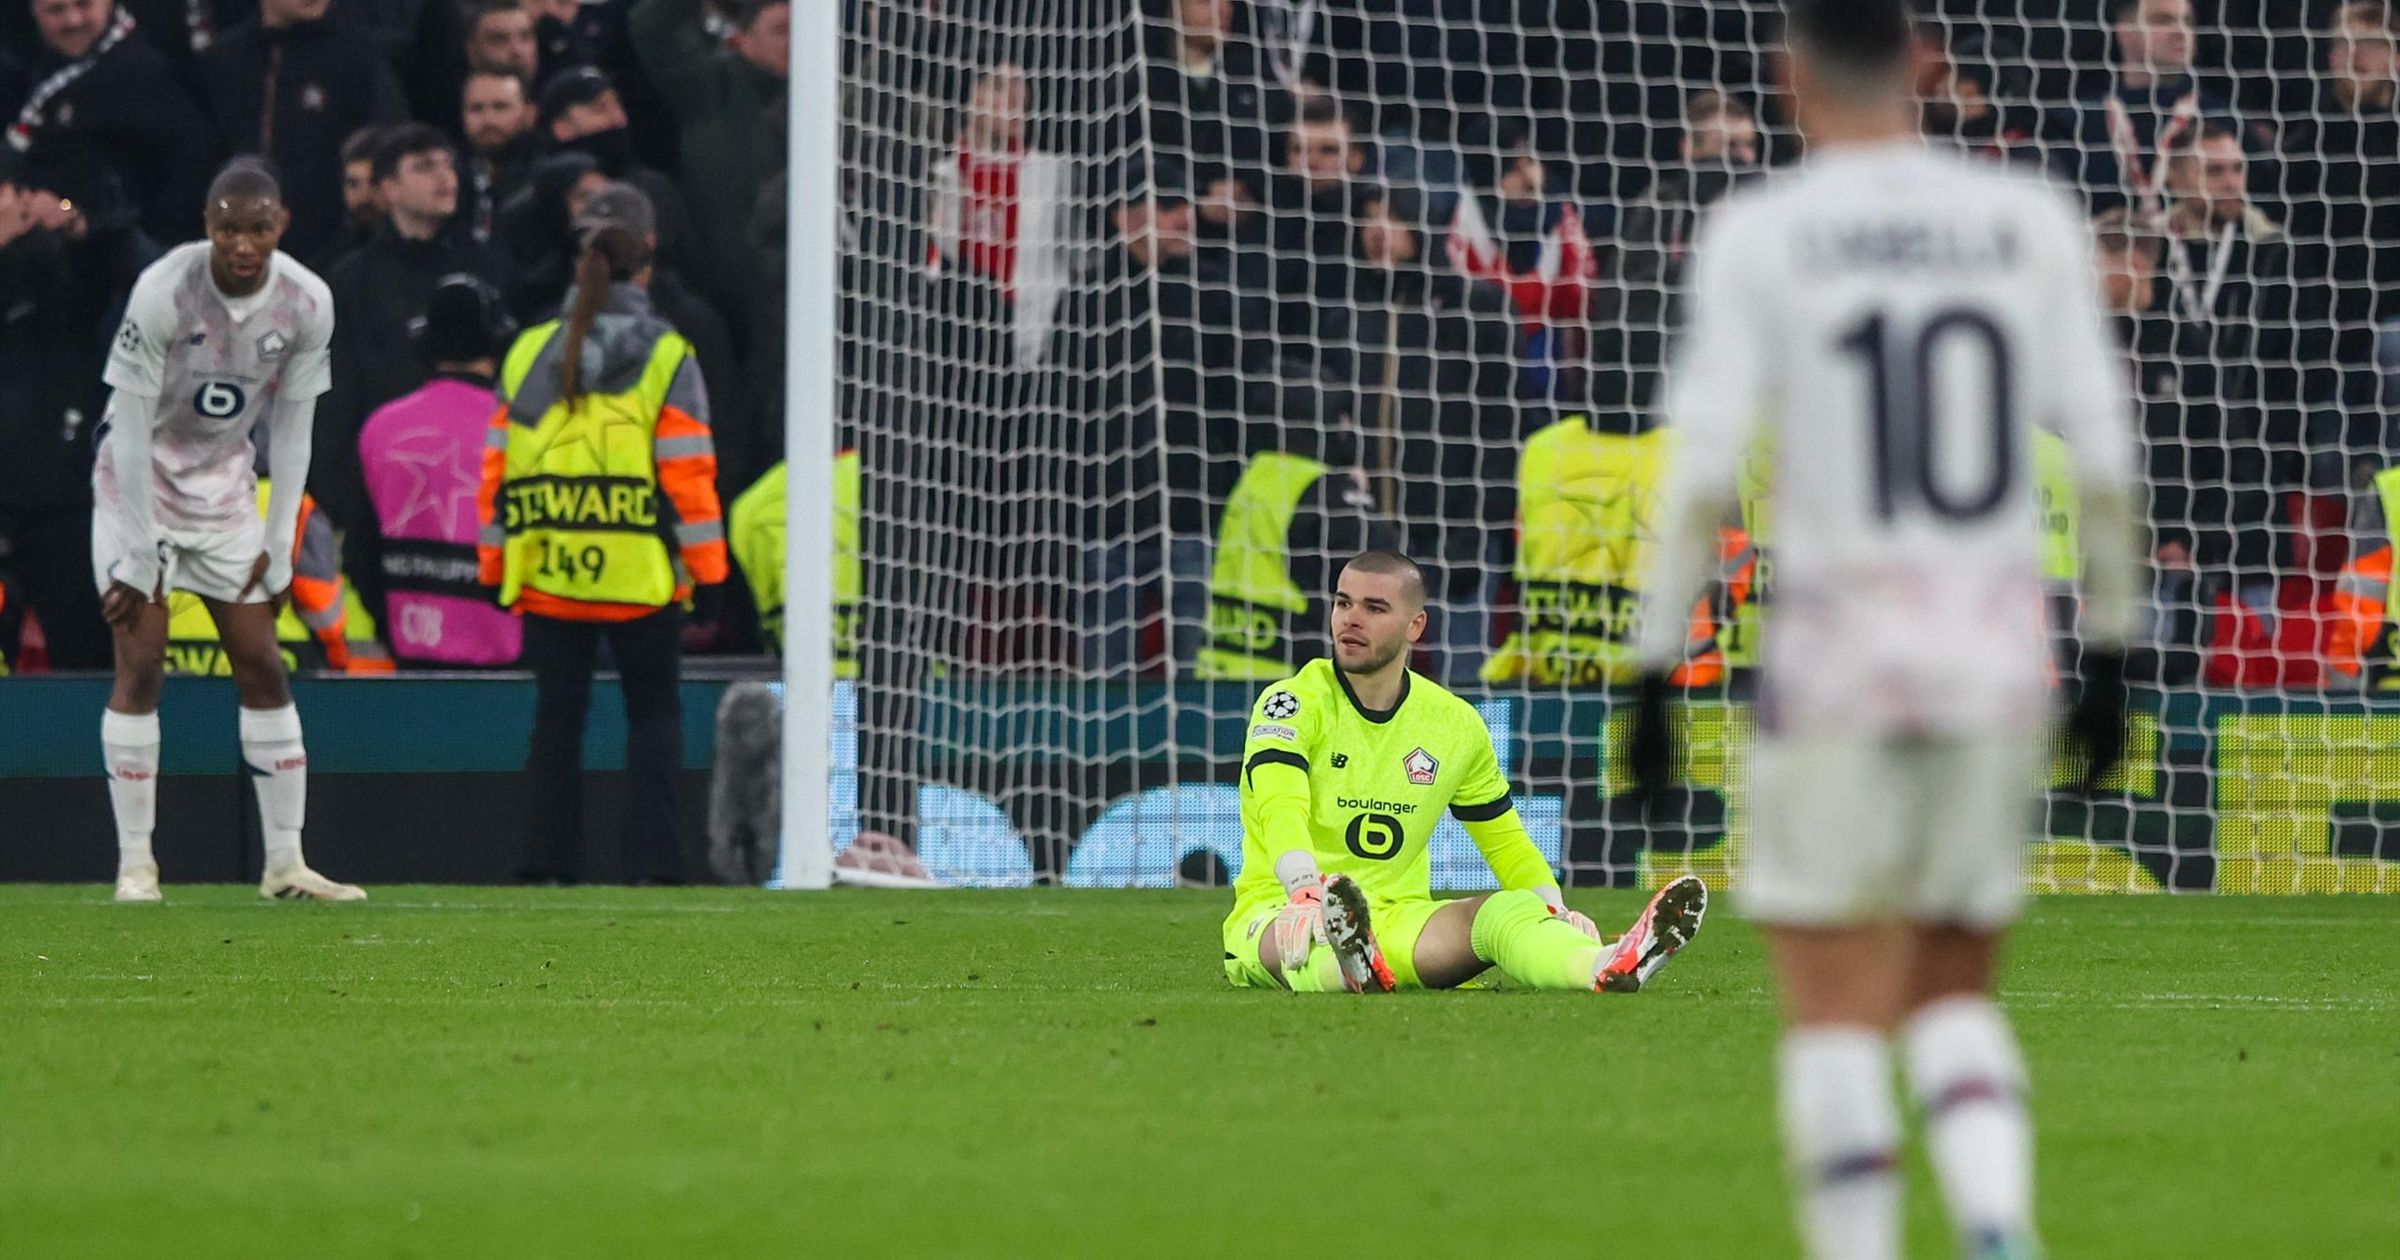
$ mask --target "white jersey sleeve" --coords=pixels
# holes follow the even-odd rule
[[[326,393],[331,387],[331,347],[335,323],[334,306],[328,285],[312,271],[294,261],[279,257],[278,264],[288,264],[285,270],[315,301],[301,321],[299,340],[283,372],[281,394],[288,399],[311,399]]]
[[[175,292],[182,278],[180,269],[155,265],[142,273],[129,296],[126,313],[116,336],[102,378],[111,388],[151,398],[160,397],[170,351],[179,328]]]
[[[1773,403],[1771,305],[1755,290],[1765,270],[1749,254],[1756,244],[1740,227],[1740,207],[1724,207],[1697,238],[1683,333],[1676,348],[1667,384],[1666,418],[1673,445],[1642,586],[1646,595],[1636,633],[1637,656],[1647,670],[1666,670],[1679,662],[1686,650],[1691,605],[1710,575],[1717,528],[1737,508],[1739,471],[1757,427]]]

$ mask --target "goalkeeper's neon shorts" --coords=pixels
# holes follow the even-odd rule
[[[1413,967],[1414,948],[1428,921],[1447,901],[1414,897],[1393,901],[1371,900],[1368,907],[1372,930],[1400,989],[1424,987]],[[1268,934],[1268,928],[1285,907],[1282,901],[1237,906],[1223,924],[1224,969],[1228,981],[1237,987],[1275,989],[1282,988],[1259,961],[1259,951]]]

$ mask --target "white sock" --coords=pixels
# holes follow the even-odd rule
[[[156,866],[152,844],[156,807],[156,782],[159,764],[160,726],[157,714],[132,715],[104,709],[101,733],[112,808],[118,834],[119,868]]]
[[[1881,1032],[1854,1026],[1826,1025],[1791,1029],[1783,1038],[1779,1058],[1780,1111],[1786,1152],[1795,1188],[1804,1253],[1815,1260],[1897,1260],[1901,1253],[1901,1182],[1897,1165],[1902,1122],[1894,1090],[1890,1047]]]
[[[1986,997],[1971,995],[1943,999],[1919,1010],[1900,1031],[1904,1065],[1912,1092],[1922,1105],[1929,1152],[1948,1210],[1969,1254],[2033,1254],[2033,1138],[2026,1104],[2027,1071],[2005,1015]]]
[[[297,710],[290,704],[272,710],[241,709],[239,717],[240,745],[259,803],[264,844],[264,868],[269,874],[302,864],[301,834],[305,812],[307,764]]]

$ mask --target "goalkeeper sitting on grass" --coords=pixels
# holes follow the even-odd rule
[[[1565,908],[1551,869],[1522,828],[1481,716],[1468,703],[1407,669],[1407,652],[1425,631],[1425,583],[1417,565],[1392,551],[1370,551],[1349,562],[1339,577],[1330,615],[1334,654],[1267,688],[1251,714],[1241,781],[1244,858],[1233,911],[1224,924],[1225,972],[1236,986],[1315,992],[1455,988],[1496,967],[1511,987],[1634,992],[1650,980],[1697,931],[1706,908],[1706,886],[1688,875],[1663,888],[1624,936],[1608,944],[1588,917]],[[1440,902],[1430,896],[1429,841],[1444,808],[1460,818],[1503,886],[1503,892]]]

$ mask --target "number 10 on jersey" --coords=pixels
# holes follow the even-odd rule
[[[1922,512],[1961,523],[1986,516],[2005,502],[2015,482],[2013,364],[2007,335],[1990,315],[1967,305],[1939,307],[1916,324],[1878,309],[1846,331],[1837,345],[1858,360],[1868,376],[1873,494],[1877,519],[1891,521],[1905,514]],[[1938,414],[1937,356],[1946,344],[1981,349],[1987,389],[1981,416]],[[1951,438],[1986,443],[1990,462],[1967,486],[1945,486],[1938,470],[1940,443],[1947,429]]]

